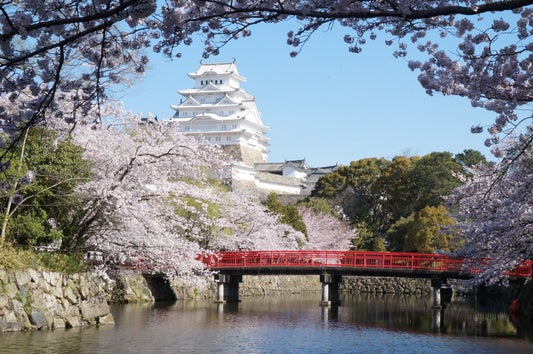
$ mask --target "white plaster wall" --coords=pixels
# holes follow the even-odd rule
[[[289,194],[296,194],[296,195],[300,194],[300,187],[296,186],[283,185],[266,181],[258,180],[256,179],[255,183],[256,187],[257,188],[269,191],[272,191],[280,193]]]

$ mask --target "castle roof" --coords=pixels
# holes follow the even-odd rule
[[[205,64],[201,62],[199,67],[196,72],[188,73],[188,76],[194,79],[209,75],[231,75],[236,79],[240,81],[246,81],[246,78],[239,75],[236,65],[235,61],[229,63],[217,63]]]
[[[290,166],[300,171],[307,173],[308,179],[311,178],[316,181],[320,176],[330,173],[336,170],[340,166],[335,165],[320,167],[315,168],[308,165],[305,159],[299,160],[289,160],[284,162],[268,163],[255,163],[254,168],[256,171],[265,172],[276,174],[282,174],[284,168]]]

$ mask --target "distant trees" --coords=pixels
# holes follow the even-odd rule
[[[405,251],[404,239],[407,234],[407,229],[413,230],[415,224],[425,229],[412,233],[421,239],[407,246],[409,251],[436,250],[437,244],[448,247],[447,242],[436,242],[433,228],[440,222],[450,223],[445,217],[442,205],[446,198],[461,183],[456,174],[463,171],[463,165],[456,160],[453,155],[447,152],[434,152],[425,156],[408,158],[403,156],[399,156],[390,161],[384,159],[370,158],[352,162],[347,166],[341,166],[338,170],[319,179],[311,196],[325,198],[331,205],[338,206],[358,231],[357,249]],[[464,151],[463,155],[473,156],[472,161],[479,157],[474,151]],[[413,219],[407,228],[407,218]],[[440,214],[442,218],[436,217]],[[413,224],[415,218],[417,223]],[[425,237],[426,241],[421,240]]]
[[[403,247],[402,251],[406,252],[433,253],[438,250],[439,251],[449,252],[456,248],[451,242],[453,228],[447,230],[451,232],[445,232],[447,227],[452,226],[455,222],[450,216],[448,210],[442,205],[435,206],[427,206],[419,211],[412,214],[403,222],[400,223],[404,229],[403,242]],[[399,232],[398,227],[395,232]],[[399,239],[402,240],[401,233]],[[395,223],[391,229],[397,224]]]
[[[278,214],[280,216],[279,221],[290,226],[295,230],[303,233],[307,238],[307,232],[306,223],[302,219],[302,217],[299,213],[298,209],[293,205],[283,205],[279,200],[279,196],[272,192],[267,197],[264,203],[272,213]]]

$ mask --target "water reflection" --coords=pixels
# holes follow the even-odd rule
[[[472,306],[470,298],[457,297],[438,311],[432,308],[432,299],[430,295],[424,296],[379,295],[367,294],[356,294],[343,299],[345,306],[343,315],[347,316],[346,320],[364,325],[375,326],[395,330],[406,330],[424,332],[429,332],[458,335],[512,337],[519,336],[528,337],[528,331],[519,332],[509,315],[505,310],[505,304],[494,306],[494,310],[488,311],[486,307],[482,311]]]
[[[243,298],[241,303],[218,305],[211,300],[117,306],[112,307],[116,325],[82,329],[23,333],[0,333],[0,348],[2,353],[138,353],[146,352],[161,353],[194,353],[217,352],[227,353],[312,352],[408,351],[427,352],[533,352],[533,343],[525,338],[522,331],[513,325],[508,315],[497,307],[492,312],[485,307],[481,310],[472,305],[470,299],[458,298],[437,312],[432,309],[432,300],[431,296],[359,295],[343,296],[342,306],[320,307],[318,294],[297,294],[293,295]]]

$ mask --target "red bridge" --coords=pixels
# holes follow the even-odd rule
[[[218,302],[238,301],[238,285],[242,280],[242,275],[268,275],[315,274],[319,275],[322,283],[322,304],[328,304],[338,300],[338,286],[343,275],[387,276],[421,278],[431,278],[434,290],[435,306],[440,306],[440,286],[446,283],[446,278],[454,278],[463,279],[472,278],[474,274],[483,271],[484,262],[474,262],[470,260],[454,258],[433,254],[376,252],[334,251],[238,251],[236,252],[219,252],[209,255],[203,255],[199,257],[206,267],[218,271]],[[516,279],[532,278],[533,261],[525,261],[506,274]]]

